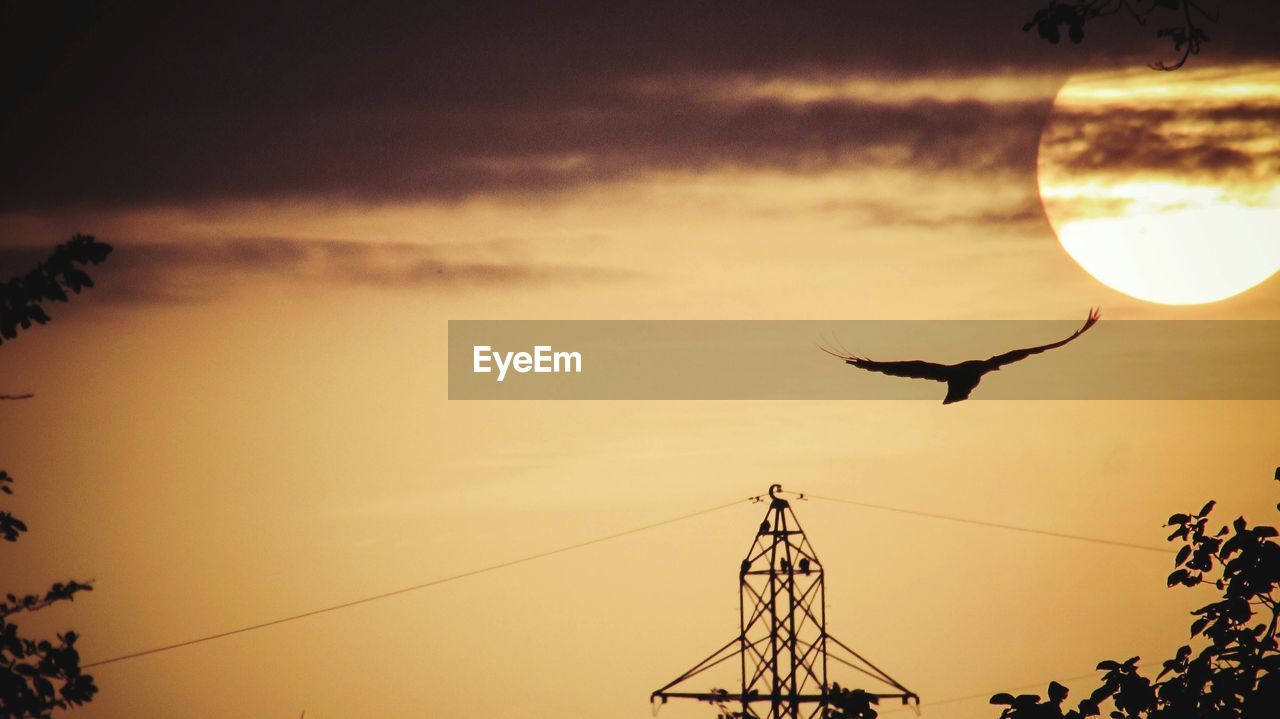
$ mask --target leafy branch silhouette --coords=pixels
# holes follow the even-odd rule
[[[112,250],[112,246],[97,241],[93,236],[76,234],[67,242],[57,247],[52,255],[24,276],[15,277],[0,285],[0,345],[17,337],[19,330],[29,329],[35,324],[45,324],[52,320],[42,306],[46,302],[69,302],[68,291],[78,295],[84,288],[94,287],[93,280],[78,266],[103,263]]]
[[[879,701],[879,697],[860,689],[847,689],[835,681],[828,692],[828,705],[823,710],[822,719],[876,719],[878,713],[874,707]],[[744,711],[731,708],[732,701],[727,690],[715,688],[710,691],[721,698],[710,700],[717,709],[717,719],[758,719],[755,713],[748,709]],[[758,698],[758,694],[753,692],[748,696]]]
[[[44,593],[24,594],[7,593],[0,603],[0,719],[17,719],[29,717],[49,718],[55,709],[65,709],[89,702],[98,690],[91,676],[81,672],[79,654],[75,647],[79,636],[72,630],[56,635],[56,641],[30,639],[20,635],[11,616],[40,610],[62,601],[72,601],[78,593],[92,590],[92,582],[71,581],[55,583]],[[66,302],[69,298],[68,291],[76,295],[84,288],[93,286],[92,279],[78,266],[102,263],[112,248],[88,235],[76,235],[68,242],[56,248],[54,254],[30,272],[0,285],[0,343],[16,338],[20,330],[51,321],[42,304],[49,301]],[[25,522],[6,511],[0,511],[0,538],[15,543],[28,528]],[[13,495],[13,477],[0,469],[0,494]],[[28,395],[0,395],[0,399],[26,399]]]
[[[93,236],[76,234],[67,242],[57,247],[51,256],[25,275],[13,278],[0,285],[0,345],[17,337],[19,331],[50,322],[51,318],[43,307],[46,302],[69,302],[70,293],[79,294],[83,289],[95,286],[92,279],[78,266],[103,263],[112,250],[112,246],[97,241]],[[0,394],[0,400],[20,400],[33,398],[33,393]]]
[[[1053,44],[1060,43],[1064,28],[1072,44],[1083,41],[1085,24],[1095,19],[1122,13],[1131,16],[1141,25],[1145,25],[1148,19],[1155,14],[1166,16],[1171,14],[1176,17],[1157,31],[1156,38],[1169,38],[1179,59],[1171,63],[1161,60],[1148,64],[1153,70],[1174,71],[1184,66],[1191,56],[1199,54],[1202,44],[1210,39],[1197,22],[1197,18],[1215,23],[1219,21],[1217,11],[1211,13],[1195,0],[1051,0],[1047,6],[1036,11],[1031,19],[1023,27],[1024,31],[1036,30],[1039,37]]]
[[[55,641],[29,639],[18,634],[18,625],[9,620],[13,615],[40,610],[60,601],[72,601],[77,593],[92,590],[92,582],[71,581],[54,583],[44,594],[17,595],[9,592],[0,603],[0,718],[17,719],[29,717],[49,717],[54,709],[65,709],[89,702],[98,690],[91,676],[81,672],[79,655],[75,645],[79,637],[73,630],[58,634]],[[27,528],[23,522],[6,512],[0,512],[0,529],[7,541],[14,542]],[[12,494],[12,477],[0,470],[0,489],[7,495]]]
[[[1173,514],[1166,525],[1175,528],[1168,540],[1185,542],[1175,557],[1175,568],[1167,579],[1168,587],[1211,585],[1223,596],[1191,613],[1197,618],[1190,624],[1190,638],[1202,647],[1197,652],[1190,644],[1181,646],[1153,680],[1142,674],[1139,657],[1098,663],[1097,670],[1104,672],[1101,685],[1073,709],[1062,709],[1069,692],[1061,683],[1050,682],[1045,700],[1034,694],[1015,696],[1003,692],[992,697],[990,703],[1004,706],[1000,719],[1080,719],[1099,716],[1106,701],[1115,707],[1108,715],[1113,719],[1248,719],[1272,715],[1266,709],[1280,707],[1280,653],[1276,628],[1280,617],[1280,544],[1275,541],[1278,531],[1272,526],[1250,527],[1242,516],[1211,534],[1207,524],[1215,503],[1210,501],[1195,514]],[[1280,482],[1280,467],[1274,477]]]

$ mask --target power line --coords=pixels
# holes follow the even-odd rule
[[[1099,678],[1099,669],[1090,673],[1078,675],[1057,680],[1047,680],[989,692],[953,697],[941,700],[921,703],[918,708],[927,708],[977,699],[987,699],[999,693],[1010,693],[1045,687],[1052,681],[1063,683],[1073,682],[1091,678]],[[912,706],[887,710],[880,713],[885,714],[912,709]],[[1138,663],[1134,666],[1142,666],[1142,663]]]
[[[935,701],[921,702],[918,708],[923,709],[978,699],[987,699],[999,693],[1011,693],[1028,689],[1033,689],[1047,686],[1050,680],[1039,682],[993,691],[956,697]],[[1063,683],[1078,681],[1099,676],[1096,671],[1091,673],[1069,677],[1056,681]],[[887,714],[915,708],[913,707],[904,707],[886,710],[880,713]]]
[[[701,516],[754,500],[754,498],[746,498],[660,521],[569,545],[402,588],[284,617],[205,636],[88,663],[80,666],[85,669],[101,666],[194,645],[352,607],[498,570],[564,553]]]
[[[986,527],[1093,543],[1132,549],[1169,554],[1174,552],[1167,548],[1055,531],[969,518],[922,511],[839,498],[803,493],[796,493],[803,497],[878,510]]]
[[[84,664],[82,668],[86,669],[168,651],[344,609],[435,586],[575,550],[704,515],[746,502],[759,501],[763,498],[758,496],[739,500],[566,546],[371,596],[197,638]],[[954,516],[826,496],[803,493],[788,492],[802,497],[878,510],[980,526],[1161,553],[1171,553],[1164,548],[1080,535]]]

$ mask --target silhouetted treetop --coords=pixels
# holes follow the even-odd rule
[[[1053,44],[1059,43],[1064,29],[1071,42],[1080,43],[1083,39],[1086,24],[1097,18],[1123,13],[1133,17],[1142,26],[1153,16],[1168,18],[1157,31],[1156,38],[1169,38],[1180,58],[1171,64],[1160,61],[1149,64],[1152,69],[1167,71],[1177,70],[1185,64],[1191,56],[1199,53],[1202,43],[1210,39],[1197,22],[1197,18],[1217,23],[1217,12],[1211,13],[1197,0],[1050,0],[1047,6],[1037,11],[1023,27],[1024,32],[1035,29],[1040,37]]]
[[[1212,532],[1207,524],[1215,503],[1210,501],[1194,514],[1173,514],[1166,525],[1174,528],[1169,540],[1183,542],[1167,581],[1169,587],[1212,585],[1222,597],[1192,612],[1191,643],[1180,647],[1172,658],[1163,662],[1154,680],[1143,675],[1137,656],[1122,661],[1101,661],[1096,668],[1103,673],[1102,684],[1072,710],[1062,707],[1069,691],[1060,683],[1050,683],[1045,700],[1035,694],[1013,695],[1004,693],[993,696],[990,703],[1003,706],[1000,719],[1082,719],[1101,715],[1105,703],[1112,704],[1111,719],[1254,719],[1274,715],[1280,704],[1280,648],[1276,629],[1280,618],[1280,545],[1276,528],[1269,526],[1251,527],[1242,516]]]

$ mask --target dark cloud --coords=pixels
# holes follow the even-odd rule
[[[1034,109],[917,103],[900,106],[830,102],[807,108],[764,102],[731,108],[696,96],[636,94],[636,83],[670,83],[691,76],[863,75],[884,78],[975,75],[999,70],[1068,71],[1093,56],[1125,49],[1147,58],[1146,30],[1123,20],[1099,24],[1082,46],[1052,47],[1019,29],[1036,3],[975,7],[965,3],[758,2],[532,3],[473,2],[148,4],[80,1],[86,11],[76,23],[10,22],[5,52],[14,57],[0,143],[0,209],[39,209],[74,203],[140,204],[327,194],[370,200],[454,198],[477,192],[538,190],[629,176],[650,169],[744,165],[819,167],[838,159],[984,168],[1034,156],[1025,138],[1036,122]],[[1253,52],[1274,9],[1270,2],[1232,17],[1205,53]]]
[[[631,177],[652,171],[751,168],[819,170],[850,163],[980,171],[1015,167],[1031,171],[1045,103],[991,105],[975,102],[918,101],[902,104],[832,101],[800,105],[774,100],[723,103],[686,95],[668,96],[660,103],[640,103],[630,96],[600,97],[595,105],[514,109],[504,114],[418,108],[398,113],[352,113],[310,117],[302,128],[247,114],[230,123],[234,130],[205,123],[180,140],[166,136],[163,118],[141,120],[126,131],[132,139],[109,143],[87,131],[63,145],[64,158],[96,156],[100,165],[72,167],[54,160],[20,165],[23,182],[0,200],[10,206],[35,206],[55,200],[125,204],[291,196],[338,196],[360,200],[451,199],[482,192],[545,190]],[[141,157],[136,148],[147,143],[151,150]],[[130,167],[123,176],[111,168]]]
[[[1106,172],[1120,174],[1147,172],[1158,174],[1212,176],[1225,180],[1268,179],[1274,175],[1278,159],[1273,152],[1242,149],[1255,141],[1269,141],[1280,127],[1280,106],[1263,103],[1252,103],[1204,108],[1174,109],[1144,109],[1113,107],[1056,112],[1045,131],[1042,150],[1055,166],[1070,172]]]
[[[536,285],[632,279],[638,274],[627,270],[595,266],[544,264],[510,259],[485,259],[483,249],[401,243],[372,243],[341,240],[302,240],[286,238],[238,238],[212,242],[186,241],[181,243],[118,244],[107,262],[91,271],[99,287],[95,292],[104,302],[166,304],[202,301],[236,289],[246,282],[267,277],[302,282],[399,289],[450,289],[484,285]],[[0,278],[27,271],[48,254],[48,248],[26,247],[0,248]]]
[[[1207,170],[1216,173],[1232,170],[1248,172],[1253,168],[1253,156],[1231,148],[1202,143],[1192,146],[1181,146],[1166,135],[1144,127],[1129,125],[1091,128],[1086,134],[1087,148],[1070,154],[1061,165],[1067,169],[1075,171],[1104,171],[1127,173],[1137,170],[1151,170],[1170,173]]]

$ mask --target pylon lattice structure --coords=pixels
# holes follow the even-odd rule
[[[726,707],[741,707],[730,716],[765,719],[819,719],[833,713],[851,688],[828,682],[828,669],[833,665],[853,670],[874,681],[880,691],[854,690],[870,700],[899,699],[904,704],[920,702],[918,696],[826,631],[824,570],[787,500],[779,496],[781,485],[773,485],[769,491],[770,505],[749,552],[741,564],[739,575],[740,635],[651,695],[651,700],[665,702],[671,698],[686,698],[710,702]],[[742,684],[736,691],[717,689],[699,692],[681,689],[705,671],[737,659]]]

